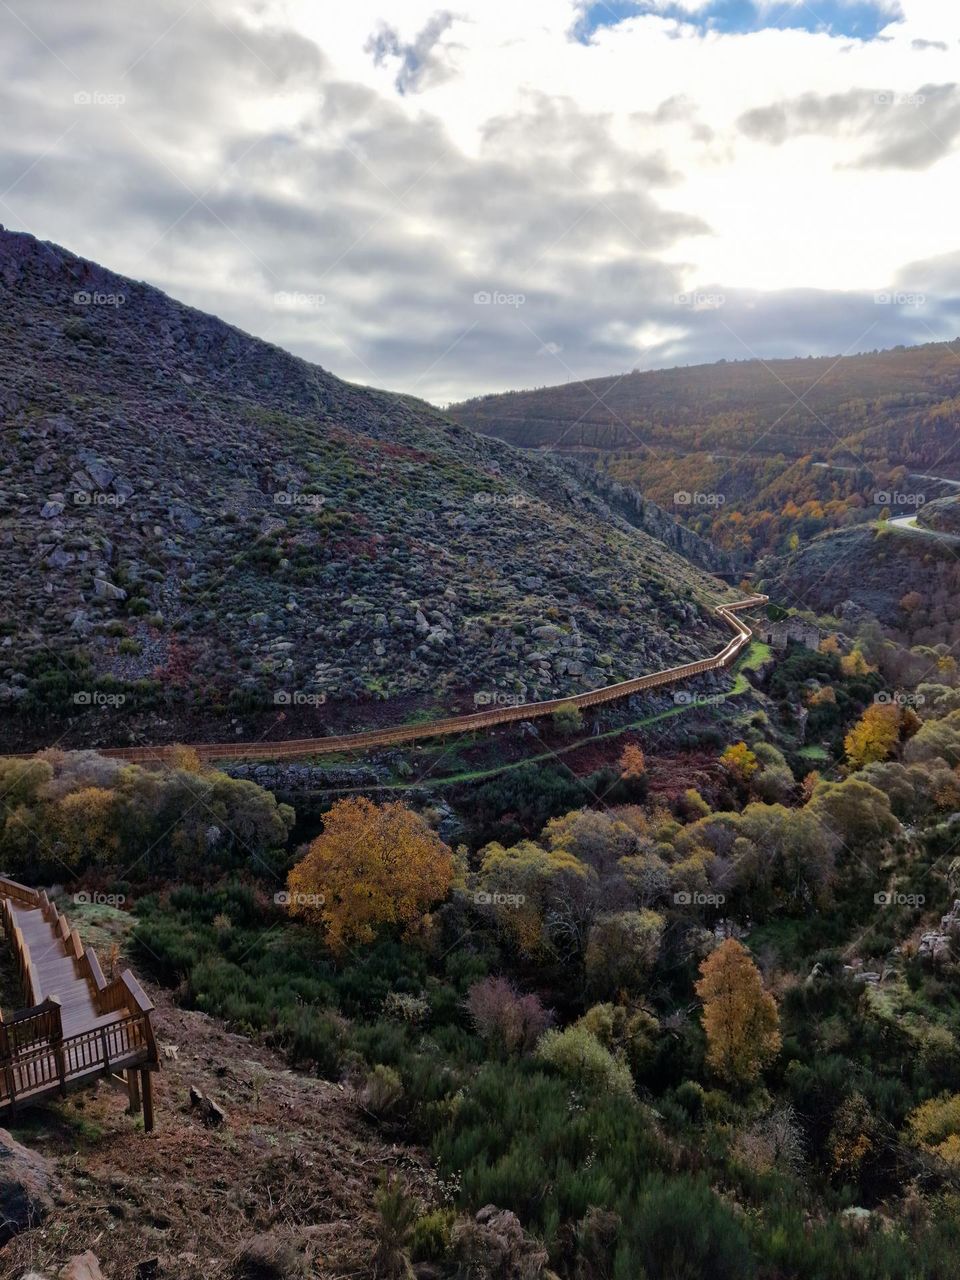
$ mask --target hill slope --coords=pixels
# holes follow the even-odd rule
[[[648,372],[474,399],[450,409],[452,417],[476,430],[528,448],[591,452],[614,479],[631,485],[731,553],[751,556],[787,550],[794,534],[801,539],[878,514],[885,493],[922,492],[927,499],[950,492],[950,486],[929,476],[960,477],[960,456],[956,426],[960,409],[960,352],[955,344],[939,343],[851,357],[734,362]]]
[[[0,697],[12,713],[2,720],[7,745],[43,742],[54,724],[70,744],[267,731],[274,735],[358,728],[471,705],[476,694],[499,690],[528,697],[562,695],[712,652],[727,638],[708,608],[724,592],[720,584],[625,519],[565,469],[468,432],[419,401],[359,387],[202,313],[30,236],[0,231],[0,406],[4,427],[0,477],[0,556],[9,591],[1,619]]]

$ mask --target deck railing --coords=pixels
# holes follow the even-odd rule
[[[158,1063],[157,1048],[150,1014],[154,1007],[129,969],[107,982],[94,949],[83,947],[79,935],[45,893],[0,876],[0,922],[12,950],[23,993],[34,1004],[0,1021],[0,1110],[58,1089],[63,1093],[72,1081],[139,1067],[154,1069]],[[76,981],[88,984],[96,1022],[110,1014],[124,1015],[64,1037],[61,1006],[55,994],[45,994],[23,933],[16,923],[11,902],[23,908],[39,910],[66,957],[74,961]],[[149,1119],[152,1126],[152,1098]],[[145,1105],[150,1092],[145,1089]]]
[[[201,760],[286,759],[330,754],[349,750],[391,746],[420,739],[468,732],[518,721],[542,718],[568,707],[585,708],[621,699],[637,692],[686,679],[729,665],[750,641],[753,632],[735,616],[737,611],[758,606],[769,599],[764,594],[716,607],[716,612],[737,634],[717,655],[586,692],[544,701],[497,707],[489,710],[427,722],[325,737],[244,743],[205,743],[191,744]],[[173,758],[177,748],[166,746],[148,747],[98,748],[101,754],[136,763],[163,763]]]

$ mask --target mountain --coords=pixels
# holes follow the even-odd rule
[[[569,693],[716,651],[727,637],[710,610],[725,589],[678,552],[699,552],[701,564],[723,566],[709,547],[673,534],[671,518],[659,513],[670,547],[644,531],[657,522],[619,488],[610,499],[560,464],[478,436],[416,399],[356,386],[197,310],[29,235],[0,231],[0,410],[4,425],[0,477],[0,556],[8,590],[1,620],[0,697],[8,712],[1,721],[8,745],[48,740],[55,724],[70,745],[211,735],[333,731],[471,707],[477,694],[533,698]]]
[[[802,539],[879,514],[884,494],[911,486],[925,489],[927,498],[946,494],[950,485],[930,477],[960,478],[960,441],[955,430],[960,410],[960,348],[954,343],[935,343],[857,356],[733,362],[630,374],[533,390],[480,397],[451,407],[450,416],[475,430],[525,448],[589,455],[611,478],[635,488],[730,553],[748,557],[786,551],[793,533]]]

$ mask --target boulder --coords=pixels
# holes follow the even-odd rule
[[[97,1258],[91,1251],[87,1250],[82,1254],[73,1256],[61,1270],[59,1274],[59,1280],[105,1280]]]
[[[53,1207],[50,1192],[51,1166],[43,1156],[21,1145],[4,1129],[0,1129],[0,1246],[19,1232],[36,1226],[44,1220]]]

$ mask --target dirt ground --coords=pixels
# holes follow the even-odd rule
[[[57,1103],[23,1112],[9,1127],[15,1138],[52,1160],[55,1208],[41,1226],[14,1237],[0,1253],[0,1278],[16,1280],[32,1269],[53,1275],[70,1256],[91,1249],[100,1261],[105,1280],[135,1280],[139,1263],[158,1257],[161,1276],[182,1280],[218,1280],[229,1276],[236,1251],[251,1237],[267,1232],[291,1243],[303,1256],[314,1280],[361,1280],[371,1274],[373,1203],[383,1171],[395,1172],[425,1206],[437,1202],[437,1189],[424,1154],[405,1146],[385,1144],[340,1086],[290,1071],[278,1055],[226,1030],[215,1018],[175,1007],[168,992],[149,990],[158,1007],[153,1019],[164,1064],[155,1078],[156,1132],[144,1134],[141,1119],[126,1114],[127,1095],[106,1083]],[[207,1126],[189,1100],[191,1085],[220,1105],[227,1117],[220,1127]]]

